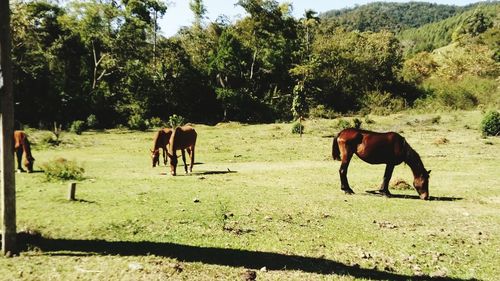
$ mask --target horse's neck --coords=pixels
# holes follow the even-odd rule
[[[22,144],[22,147],[24,152],[26,156],[27,157],[32,158],[30,144],[28,140],[26,139],[25,139]]]
[[[414,176],[415,177],[422,175],[425,170],[423,163],[420,157],[416,151],[407,144],[406,150],[406,155],[405,162],[411,169]]]
[[[154,148],[152,149],[156,150],[160,148],[160,147],[164,147],[164,145],[165,141],[163,140],[165,135],[165,134],[162,133],[162,131],[159,131],[156,136],[154,142]]]

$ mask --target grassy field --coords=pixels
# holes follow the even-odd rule
[[[67,132],[58,147],[42,147],[40,142],[49,132],[28,130],[30,137],[35,143],[34,152],[36,174],[16,174],[18,231],[24,233],[19,239],[26,248],[19,256],[12,258],[0,257],[0,280],[244,280],[248,270],[256,270],[257,280],[347,280],[360,279],[383,280],[429,279],[444,280],[497,280],[500,273],[500,183],[498,178],[500,165],[499,138],[482,138],[478,129],[482,114],[475,111],[425,115],[403,114],[387,116],[369,116],[375,123],[363,124],[364,128],[381,131],[395,131],[401,133],[421,156],[426,168],[432,170],[430,182],[431,201],[418,200],[416,190],[392,189],[395,198],[378,197],[365,191],[377,189],[381,182],[384,166],[367,164],[354,157],[348,175],[355,196],[341,193],[338,172],[340,162],[331,160],[331,135],[336,134],[338,120],[309,120],[305,122],[306,133],[301,137],[291,134],[291,124],[248,125],[236,123],[226,123],[213,126],[195,125],[198,135],[195,167],[192,175],[169,176],[167,167],[152,168],[149,153],[154,132],[135,132],[124,130],[110,130],[102,132],[86,132],[79,136]],[[68,183],[47,182],[39,165],[59,157],[76,161],[85,167],[85,179],[77,183],[76,201],[66,201]],[[413,179],[410,168],[401,164],[394,171],[393,180],[411,183]]]

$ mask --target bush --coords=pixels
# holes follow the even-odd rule
[[[87,127],[90,128],[95,129],[99,124],[99,123],[96,116],[93,114],[92,114],[88,116],[86,122]]]
[[[496,136],[500,135],[500,113],[497,111],[488,111],[490,112],[486,113],[482,120],[481,125],[481,130],[483,135],[488,136]]]
[[[344,119],[339,119],[336,126],[339,130],[343,130],[349,128],[353,127],[352,126],[350,122]]]
[[[74,161],[67,160],[63,158],[59,158],[43,164],[40,166],[43,168],[47,181],[59,180],[63,181],[72,180],[83,180],[84,168],[80,166]]]
[[[304,132],[304,125],[300,124],[302,123],[296,122],[292,124],[292,133],[295,134],[303,134]]]
[[[70,132],[72,132],[78,135],[80,135],[85,129],[85,122],[80,120],[76,120],[72,122],[70,128]]]
[[[158,117],[152,117],[149,121],[150,128],[151,127],[157,128],[164,127],[165,123]]]
[[[173,115],[169,117],[168,123],[171,128],[173,128],[184,125],[185,123],[185,118],[179,115],[173,114]]]
[[[358,129],[361,128],[362,122],[360,119],[356,118],[354,118],[353,121],[353,127]]]
[[[42,147],[47,147],[58,146],[61,142],[60,140],[55,137],[53,133],[44,133],[39,136],[37,136],[37,137],[33,143],[34,145]]]
[[[328,109],[323,105],[319,105],[315,107],[314,107],[309,110],[309,117],[314,118],[318,118],[333,119],[339,116],[338,115],[334,110]]]
[[[136,130],[145,131],[148,127],[148,125],[145,119],[139,114],[133,114],[135,115],[131,115],[128,121],[128,125],[129,129]]]

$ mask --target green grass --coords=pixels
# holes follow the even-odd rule
[[[101,132],[85,132],[81,135],[65,133],[58,147],[34,146],[35,170],[44,162],[60,157],[76,161],[85,168],[85,179],[77,183],[76,201],[66,201],[67,183],[46,182],[43,173],[16,174],[18,231],[39,232],[42,237],[29,239],[26,250],[14,258],[0,258],[0,280],[241,280],[246,269],[257,270],[257,280],[290,280],[415,279],[419,274],[425,280],[436,278],[495,280],[500,274],[498,265],[500,244],[499,138],[482,138],[479,128],[482,113],[475,111],[439,114],[400,114],[388,116],[369,116],[375,123],[363,126],[368,129],[400,132],[421,156],[427,169],[431,169],[430,194],[436,200],[424,201],[412,198],[418,194],[413,190],[393,190],[393,194],[406,195],[406,198],[385,198],[367,194],[381,183],[384,166],[367,164],[354,157],[349,170],[349,180],[356,194],[350,197],[341,192],[338,174],[339,162],[331,160],[331,137],[323,137],[337,133],[336,120],[307,120],[303,137],[291,133],[291,124],[246,125],[237,123],[226,123],[215,126],[195,125],[198,135],[195,166],[193,175],[168,176],[168,167],[152,168],[149,153],[154,133],[113,130]],[[394,171],[393,180],[413,181],[408,166],[400,165]],[[29,131],[32,141],[48,132]]]

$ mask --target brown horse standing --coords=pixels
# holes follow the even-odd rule
[[[380,193],[390,196],[388,185],[392,175],[395,166],[405,162],[412,170],[414,177],[414,182],[413,184],[421,199],[427,200],[429,197],[428,184],[430,171],[426,170],[417,152],[406,142],[405,138],[395,132],[380,133],[357,129],[349,128],[342,131],[334,138],[332,148],[332,155],[334,160],[341,160],[340,170],[341,190],[349,194],[354,193],[348,183],[347,175],[348,165],[354,153],[361,159],[370,164],[386,164],[386,167],[382,184],[380,188]]]
[[[16,130],[13,135],[14,139],[14,150],[16,154],[17,158],[17,170],[22,172],[24,171],[21,166],[21,162],[24,154],[25,162],[24,160],[24,165],[29,173],[33,172],[33,166],[35,160],[31,154],[30,143],[26,134],[22,131]]]
[[[159,151],[161,147],[162,151],[164,165],[167,165],[167,156],[166,158],[167,147],[169,143],[170,138],[172,134],[172,129],[168,128],[164,128],[155,133],[153,144],[153,148],[151,151],[152,163],[152,167],[159,166]]]
[[[184,162],[185,172],[188,173],[188,170],[185,157],[185,148],[190,156],[190,163],[189,172],[191,172],[194,164],[195,151],[195,147],[197,136],[195,129],[190,126],[181,126],[174,129],[170,139],[167,154],[170,159],[171,174],[174,176],[176,175],[176,167],[178,163],[176,153],[177,150],[181,150],[183,162]]]

